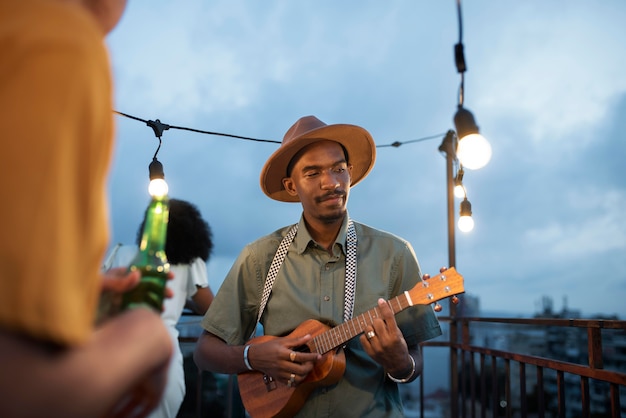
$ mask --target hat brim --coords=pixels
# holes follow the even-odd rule
[[[269,157],[261,172],[260,181],[261,188],[266,195],[274,200],[286,202],[300,202],[299,197],[290,195],[284,188],[282,180],[287,176],[287,166],[295,155],[306,146],[319,141],[328,140],[337,142],[344,146],[348,154],[349,162],[353,167],[351,186],[355,185],[360,181],[370,172],[374,165],[376,156],[376,148],[372,137],[367,130],[355,125],[343,124],[336,124],[321,127],[308,132],[282,146]]]

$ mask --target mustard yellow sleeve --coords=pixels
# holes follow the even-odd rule
[[[30,0],[11,5],[11,13],[0,13],[0,50],[3,57],[0,63],[0,124],[3,128],[0,158],[0,191],[4,196],[0,211],[0,227],[3,235],[0,244],[0,327],[61,344],[79,344],[87,339],[92,329],[100,285],[99,269],[108,239],[108,222],[106,194],[106,178],[112,147],[113,123],[110,69],[102,35],[89,16],[76,7],[62,2],[38,2],[35,8]]]

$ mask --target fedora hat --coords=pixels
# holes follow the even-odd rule
[[[346,149],[349,164],[353,165],[351,180],[351,186],[355,185],[367,175],[374,165],[376,154],[375,144],[372,137],[368,131],[356,125],[342,124],[327,125],[314,116],[307,116],[301,118],[287,131],[279,148],[267,160],[261,172],[260,182],[263,192],[272,199],[285,202],[299,202],[298,196],[291,196],[284,188],[282,181],[287,175],[287,168],[292,159],[302,148],[318,141],[327,140],[338,142]]]

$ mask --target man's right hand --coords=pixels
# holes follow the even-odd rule
[[[259,370],[280,381],[285,382],[291,380],[293,384],[297,384],[304,380],[309,373],[313,370],[316,362],[322,358],[321,354],[296,351],[293,349],[303,346],[313,338],[310,334],[300,337],[283,337],[275,338],[256,344],[252,344],[249,349],[248,356],[251,365],[255,370]]]

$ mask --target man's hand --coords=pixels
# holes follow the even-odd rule
[[[108,270],[102,274],[101,286],[102,292],[111,292],[117,294],[121,294],[133,288],[139,283],[141,276],[140,271],[129,272],[127,267],[116,267]]]
[[[129,272],[127,267],[114,267],[101,274],[101,294],[98,309],[97,324],[109,317],[116,315],[120,311],[122,299],[122,295],[127,291],[133,288],[139,284],[142,274],[138,271]],[[170,288],[166,287],[165,292],[165,297],[170,298],[174,295]],[[168,281],[175,277],[171,271],[168,275]]]
[[[401,332],[396,323],[394,314],[387,302],[383,299],[378,299],[378,306],[383,318],[374,318],[372,326],[368,326],[360,337],[360,341],[367,354],[384,367],[386,371],[395,376],[401,375],[404,372],[412,370],[412,364],[409,358],[409,350]]]
[[[317,360],[321,359],[321,355],[318,353],[297,352],[293,349],[304,345],[312,338],[311,334],[300,337],[284,337],[271,339],[269,341],[251,345],[249,350],[248,357],[253,369],[262,371],[277,380],[295,385],[303,381],[309,373],[314,367]]]

